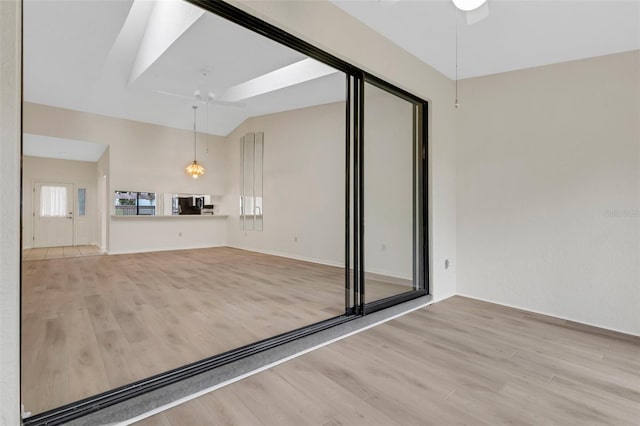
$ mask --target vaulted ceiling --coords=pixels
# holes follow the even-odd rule
[[[456,10],[451,0],[329,0],[345,11],[452,79],[456,77],[456,21],[458,29],[458,77],[462,79],[633,50],[640,49],[640,0],[487,0],[488,15],[478,22],[468,25],[466,13]]]
[[[197,130],[226,136],[248,117],[344,100],[344,79],[343,75],[292,50],[183,1],[115,0],[24,0],[24,97],[26,101],[190,130],[193,125],[192,105],[199,105]],[[488,0],[489,16],[470,26],[463,13],[457,11],[450,0],[331,0],[334,4],[451,78],[456,77],[456,20],[458,29],[458,76],[464,78],[631,50],[640,48],[640,0]],[[202,103],[193,96],[196,89],[205,100],[211,92],[214,102]]]
[[[24,0],[24,97],[26,101],[184,129],[193,129],[193,105],[199,105],[197,125],[198,131],[227,135],[248,117],[344,100],[344,75],[297,52],[185,2],[178,1],[118,0]],[[208,102],[199,102],[193,94],[197,90],[205,101],[211,93],[215,100]]]

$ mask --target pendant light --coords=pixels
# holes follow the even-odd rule
[[[474,10],[478,8],[484,4],[487,0],[452,0],[455,6],[459,9],[463,11],[469,11]]]
[[[194,123],[193,127],[194,143],[194,159],[192,163],[188,165],[185,169],[186,174],[190,176],[195,179],[196,179],[200,176],[204,175],[206,171],[205,171],[204,167],[197,162],[196,149],[196,113],[198,107],[194,105],[193,107],[194,113]]]

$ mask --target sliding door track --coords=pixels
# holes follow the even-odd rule
[[[239,360],[282,345],[358,318],[356,315],[344,315],[320,322],[266,339],[201,360],[109,391],[23,419],[23,426],[37,426],[46,425],[51,426],[63,424],[154,390],[179,382]]]

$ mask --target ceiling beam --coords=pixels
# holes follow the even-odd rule
[[[203,10],[187,2],[177,1],[155,1],[139,49],[132,67],[129,79],[129,85],[135,82],[173,43],[205,13]]]
[[[278,69],[232,87],[226,90],[220,98],[224,101],[235,102],[278,90],[284,88],[309,81],[332,74],[339,71],[314,59],[308,58]]]

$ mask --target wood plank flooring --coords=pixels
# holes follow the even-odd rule
[[[73,257],[23,262],[22,385],[22,400],[27,410],[35,414],[232,349],[344,313],[344,269],[229,248],[218,248],[124,255]],[[366,289],[370,301],[403,291],[407,288],[377,279]]]
[[[640,425],[640,338],[607,331],[554,318],[456,296],[345,339],[141,421],[136,425],[267,425],[271,426],[302,425],[498,425]]]

